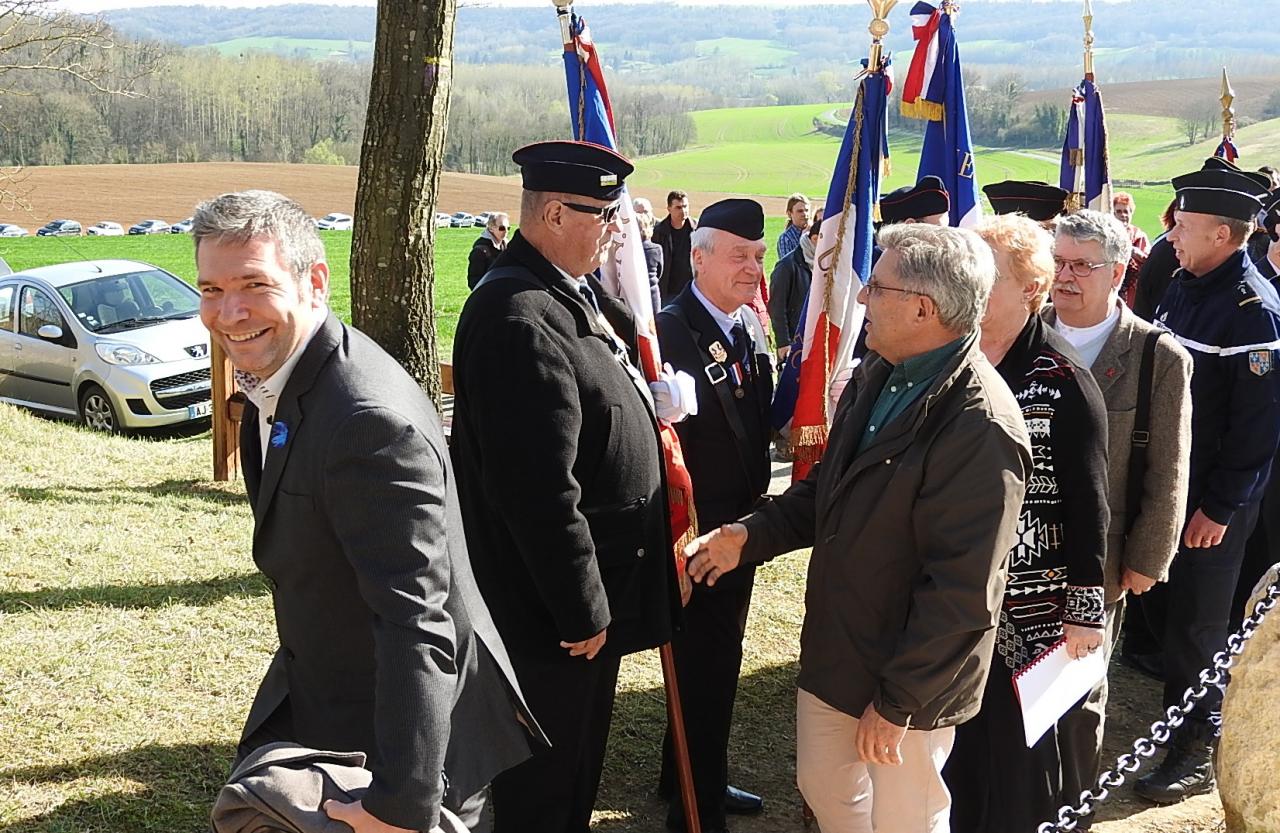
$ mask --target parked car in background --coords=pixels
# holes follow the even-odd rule
[[[169,224],[163,220],[153,219],[141,221],[130,227],[128,231],[129,235],[139,235],[168,233],[170,229]]]
[[[211,413],[210,337],[198,317],[200,296],[190,285],[158,267],[137,261],[97,260],[46,266],[0,277],[0,401],[75,420],[91,428],[111,432],[176,424],[207,418]]]
[[[451,219],[450,215],[442,213],[435,213],[435,224],[437,228],[444,227],[451,227]]]
[[[191,232],[193,224],[193,217],[189,217],[172,225],[169,228],[170,233],[179,234],[185,234]]]
[[[319,230],[351,230],[353,221],[350,215],[339,213],[331,213],[318,220],[316,225]]]
[[[451,227],[468,228],[474,226],[474,216],[466,212],[459,211],[452,215],[450,223]]]
[[[93,236],[121,236],[125,234],[124,230],[120,224],[109,221],[101,221],[86,229],[87,234]]]
[[[0,237],[21,237],[30,235],[28,230],[15,224],[4,223],[0,223]]]
[[[37,231],[37,236],[80,236],[82,232],[81,224],[77,221],[65,219],[56,219],[48,223]]]

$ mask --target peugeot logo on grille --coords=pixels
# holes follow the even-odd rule
[[[209,351],[208,345],[204,344],[199,344],[187,347],[184,349],[194,358],[203,358],[207,356]]]

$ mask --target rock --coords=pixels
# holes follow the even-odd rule
[[[1280,691],[1280,608],[1278,604],[1266,617],[1233,666],[1223,705],[1223,729],[1217,761],[1218,784],[1225,815],[1227,833],[1280,833],[1280,791],[1277,787],[1277,764],[1280,760],[1280,709],[1276,706]],[[1251,612],[1255,604],[1280,576],[1280,564],[1273,566],[1255,589],[1246,610]]]

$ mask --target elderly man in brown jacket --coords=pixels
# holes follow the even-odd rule
[[[805,480],[739,523],[725,525],[688,546],[693,580],[711,583],[741,563],[757,564],[783,553],[812,545],[801,646],[797,719],[797,774],[799,787],[825,833],[940,833],[947,830],[950,800],[940,774],[954,739],[954,727],[977,713],[993,651],[994,629],[1005,586],[1006,566],[1031,466],[1029,443],[1021,414],[1009,389],[979,350],[976,333],[995,275],[992,254],[970,230],[903,224],[882,230],[878,239],[884,253],[858,299],[866,305],[868,354],[835,414],[826,455]]]
[[[1101,388],[1108,415],[1109,502],[1111,517],[1104,570],[1107,635],[1103,647],[1109,653],[1115,642],[1126,592],[1140,595],[1167,578],[1184,522],[1188,489],[1191,437],[1191,356],[1174,339],[1132,313],[1118,297],[1131,247],[1129,232],[1119,220],[1107,214],[1086,210],[1058,218],[1055,231],[1055,278],[1052,290],[1053,306],[1044,313],[1045,319],[1076,348]],[[1105,678],[1080,707],[1069,712],[1059,723],[1064,803],[1078,803],[1080,792],[1092,786],[1099,768],[1107,690]],[[1150,361],[1148,424],[1135,426],[1143,361]],[[1129,473],[1136,441],[1145,443],[1142,483],[1130,492]],[[1149,340],[1153,339],[1150,358],[1144,358]],[[1135,439],[1135,429],[1146,432]]]

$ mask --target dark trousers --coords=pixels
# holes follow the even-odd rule
[[[1246,606],[1254,587],[1272,565],[1280,562],[1280,475],[1277,465],[1273,463],[1272,474],[1260,506],[1258,521],[1245,549],[1245,554],[1232,603],[1230,626],[1232,631],[1236,630],[1243,621]]]
[[[754,579],[754,567],[739,569],[710,589],[701,584],[695,585],[693,595],[685,610],[685,628],[672,642],[699,817],[703,828],[725,828],[724,796],[728,781],[728,746],[733,710],[743,653],[742,648]],[[683,812],[669,726],[663,743],[663,760],[660,782],[662,791],[671,795],[670,818],[683,820]]]
[[[1232,604],[1247,543],[1258,517],[1259,507],[1256,501],[1237,510],[1220,544],[1212,548],[1180,549],[1171,566],[1164,629],[1165,669],[1164,707],[1179,704],[1187,688],[1197,685],[1200,671],[1210,665],[1215,654],[1226,647]],[[1206,720],[1220,712],[1222,695],[1215,687],[1209,691],[1190,714],[1193,719]]]
[[[550,749],[539,749],[531,759],[495,777],[491,789],[495,833],[588,833],[604,762],[620,660],[598,656],[593,660],[566,657],[549,660],[512,653],[510,658],[528,705],[552,744]]]

